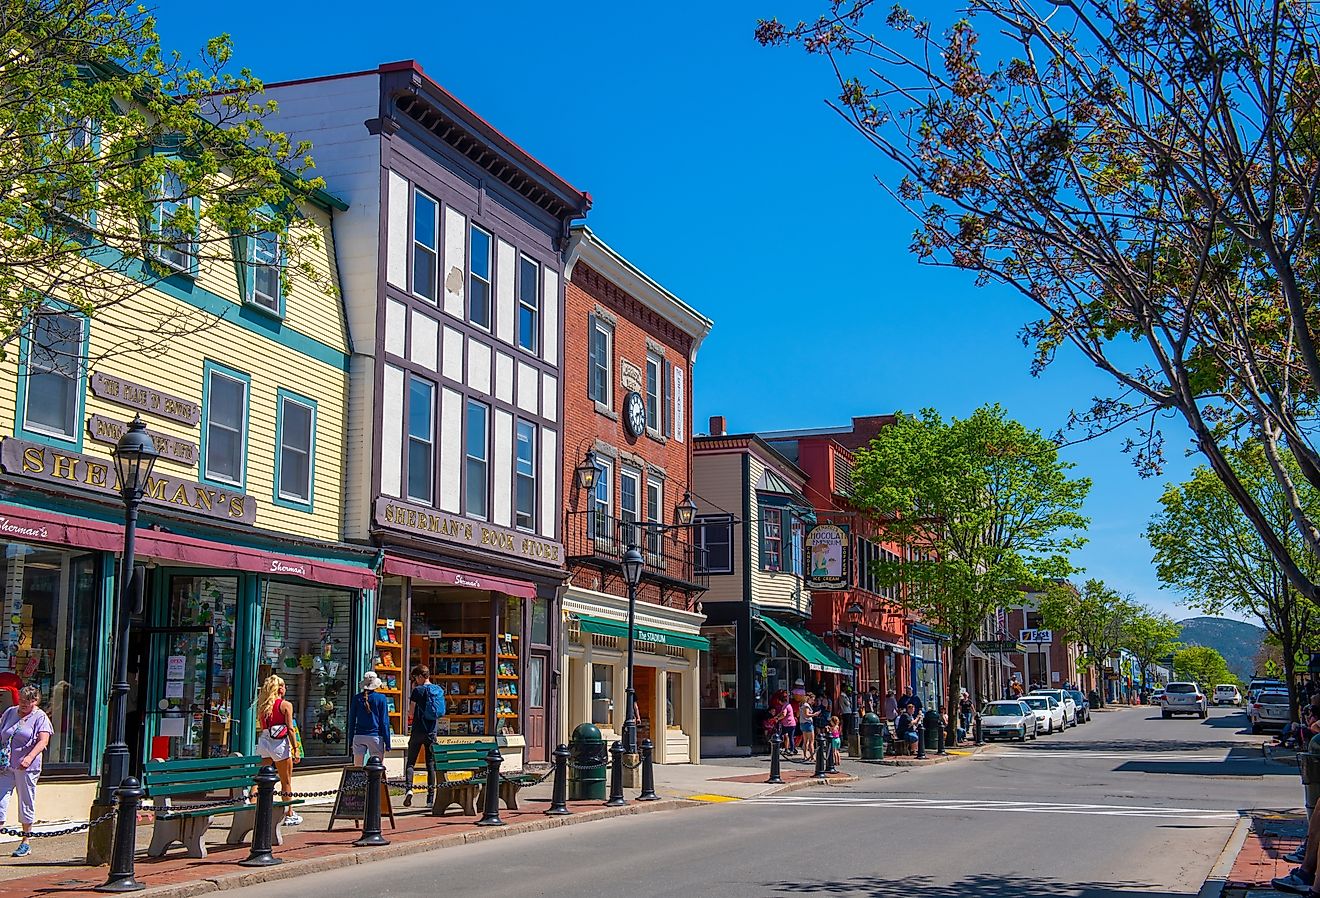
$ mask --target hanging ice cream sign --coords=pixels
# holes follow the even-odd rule
[[[806,582],[807,588],[814,590],[844,590],[850,587],[849,529],[846,525],[826,524],[817,524],[807,531],[806,545],[808,568]]]

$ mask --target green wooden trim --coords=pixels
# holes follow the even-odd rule
[[[168,797],[173,795],[205,793],[224,789],[239,788],[246,788],[254,786],[253,776],[235,776],[228,779],[218,779],[173,783],[161,783],[153,782],[145,787],[150,795],[161,797]]]
[[[99,713],[95,707],[96,697],[108,695],[112,674],[111,648],[114,638],[114,616],[117,575],[115,559],[110,553],[100,553],[100,606],[95,617],[95,631],[99,637],[93,640],[92,651],[94,655],[90,687],[93,706],[91,710],[91,755],[90,772],[95,773],[99,766],[99,759],[103,756],[108,737],[108,713]]]
[[[230,751],[253,753],[256,745],[256,702],[259,685],[257,681],[261,634],[260,620],[263,612],[262,585],[265,581],[260,575],[248,574],[240,578],[237,596],[238,606],[236,610],[235,631],[234,693],[231,702]]]
[[[647,639],[647,635],[663,637],[663,644],[695,649],[701,651],[709,651],[709,641],[704,637],[657,628],[634,626],[635,639],[644,641],[659,642],[655,639]],[[586,615],[578,614],[580,628],[587,632],[627,639],[627,623]]]
[[[149,773],[144,773],[144,781],[153,787],[187,785],[203,791],[211,783],[225,782],[241,776],[248,785],[252,785],[252,779],[261,769],[259,765],[248,765],[244,766],[234,766],[217,770],[169,771]]]
[[[27,407],[29,378],[26,372],[31,350],[30,334],[35,322],[28,320],[19,331],[19,347],[14,434],[30,440],[54,447],[81,452],[83,448],[86,417],[85,410],[91,323],[89,319],[67,303],[48,298],[43,304],[60,313],[68,314],[81,320],[82,337],[79,357],[77,361],[79,372],[76,394],[77,407],[74,418],[74,433],[67,437],[28,428],[25,419]]]

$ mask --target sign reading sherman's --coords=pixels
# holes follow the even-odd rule
[[[488,524],[484,522],[403,503],[386,497],[377,497],[374,508],[374,520],[382,527],[412,536],[428,537],[467,547],[492,551],[509,557],[550,566],[562,567],[564,555],[562,545],[533,535]]]
[[[0,469],[9,474],[61,485],[82,487],[119,498],[119,484],[113,463],[109,460],[9,437],[0,442]],[[256,503],[253,497],[242,493],[175,478],[167,475],[153,474],[148,480],[144,501],[155,506],[184,511],[232,522],[252,524],[255,518]]]
[[[94,371],[89,381],[92,394],[108,401],[170,419],[195,427],[199,424],[201,416],[200,404],[119,377]]]
[[[196,466],[198,459],[198,448],[197,443],[149,429],[148,433],[163,458],[190,466]],[[126,429],[126,423],[99,415],[91,415],[88,420],[87,435],[94,441],[115,446]]]

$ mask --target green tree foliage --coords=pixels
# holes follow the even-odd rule
[[[248,238],[267,231],[281,235],[283,276],[293,266],[315,280],[317,272],[303,256],[321,235],[300,217],[298,204],[322,183],[300,177],[310,166],[305,147],[264,126],[275,106],[261,98],[262,83],[248,71],[229,71],[231,48],[227,36],[211,39],[194,65],[161,49],[152,17],[134,0],[0,0],[0,354],[49,299],[68,304],[91,316],[111,305],[125,305],[139,325],[119,332],[120,350],[160,348],[176,335],[211,324],[205,315],[167,316],[150,296],[153,285],[167,277],[203,276],[214,266],[225,266],[232,280],[235,250]],[[180,245],[190,245],[193,270],[182,275],[159,261]]]
[[[1254,617],[1279,644],[1294,713],[1298,702],[1294,681],[1298,658],[1313,627],[1320,622],[1316,604],[1297,589],[1219,477],[1206,467],[1197,467],[1188,482],[1169,486],[1161,496],[1161,510],[1148,524],[1147,537],[1155,551],[1157,573],[1162,582],[1180,593],[1188,606],[1214,616],[1229,611]],[[1320,562],[1300,533],[1291,507],[1295,497],[1281,486],[1261,445],[1252,443],[1225,453],[1238,479],[1282,539],[1295,566],[1309,578],[1320,577]],[[1320,493],[1300,478],[1295,496],[1307,516],[1320,513]],[[1291,459],[1283,459],[1284,470],[1296,475],[1296,466]]]
[[[969,418],[944,420],[931,409],[916,417],[902,414],[856,457],[853,500],[860,508],[885,517],[889,535],[909,547],[912,559],[878,564],[875,572],[884,583],[904,586],[908,602],[931,626],[949,635],[952,655],[947,696],[956,696],[962,682],[965,655],[985,618],[998,608],[1021,604],[1021,593],[1072,571],[1067,554],[1084,542],[1080,534],[1088,522],[1080,511],[1091,481],[1067,476],[1072,465],[1059,460],[1054,442],[1008,418],[999,406],[980,407]]]
[[[769,46],[796,45],[826,61],[839,89],[832,106],[886,161],[882,185],[918,222],[911,250],[924,263],[957,267],[1018,292],[1038,313],[1022,332],[1041,370],[1069,345],[1113,378],[1115,390],[1081,410],[1076,423],[1092,433],[1140,421],[1128,447],[1145,473],[1158,470],[1164,458],[1160,414],[1175,414],[1297,591],[1316,601],[1320,590],[1229,462],[1228,451],[1245,437],[1258,439],[1310,552],[1320,552],[1320,527],[1298,496],[1298,479],[1320,489],[1320,454],[1311,420],[1320,390],[1320,215],[1320,114],[1320,4],[1271,0],[1076,0],[1032,3],[1021,0],[968,0],[956,21],[932,24],[901,7],[872,0],[822,0],[820,17],[793,25],[769,18],[758,23],[757,39]]]
[[[1037,607],[1046,626],[1077,641],[1085,650],[1078,664],[1100,670],[1108,656],[1122,647],[1125,630],[1139,610],[1135,604],[1099,579],[1088,579],[1079,591],[1069,582],[1052,583],[1038,600]],[[1103,707],[1103,689],[1100,694]]]
[[[1177,652],[1174,657],[1174,674],[1176,679],[1193,681],[1206,690],[1213,690],[1216,685],[1225,684],[1243,685],[1229,669],[1223,656],[1215,649],[1203,646],[1191,646]]]
[[[1137,606],[1134,613],[1122,628],[1121,647],[1127,649],[1134,657],[1144,685],[1150,682],[1149,672],[1152,663],[1160,658],[1172,655],[1181,647],[1179,640],[1181,626],[1166,614],[1156,612],[1147,606]]]

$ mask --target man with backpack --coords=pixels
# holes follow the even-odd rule
[[[436,773],[433,757],[429,747],[436,739],[439,718],[446,715],[446,698],[442,688],[430,682],[430,671],[425,665],[417,665],[412,668],[410,674],[413,688],[410,697],[413,712],[405,761],[406,790],[403,805],[410,808],[412,802],[412,789],[417,755],[422,752],[425,756],[427,783],[427,802],[430,806],[435,800]]]

